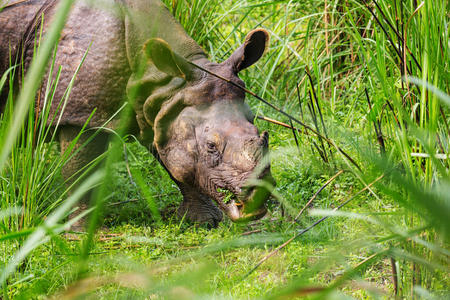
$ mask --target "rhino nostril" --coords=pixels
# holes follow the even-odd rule
[[[268,140],[269,136],[267,131],[263,131],[265,132],[262,132],[260,136],[260,140],[259,144],[264,147],[268,147]]]

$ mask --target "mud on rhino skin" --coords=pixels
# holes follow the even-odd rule
[[[245,93],[233,85],[193,67],[189,61],[244,87],[244,82],[238,77],[238,73],[258,61],[266,49],[269,38],[267,31],[257,28],[248,34],[243,44],[226,60],[220,63],[211,62],[198,44],[189,36],[161,2],[152,0],[129,0],[119,1],[108,0],[104,1],[91,1],[95,6],[77,0],[61,35],[55,60],[56,66],[62,66],[62,72],[55,99],[61,99],[65,90],[90,44],[90,49],[74,83],[67,105],[61,117],[60,137],[61,151],[65,150],[95,108],[95,113],[89,123],[90,127],[100,126],[114,114],[125,101],[133,102],[134,116],[128,132],[136,135],[142,144],[154,153],[179,187],[184,198],[177,213],[195,222],[207,222],[214,226],[221,221],[223,211],[233,222],[259,218],[266,214],[265,203],[270,193],[264,188],[247,184],[252,179],[264,179],[274,184],[266,157],[268,146],[268,132],[259,133],[253,122],[254,116],[245,101]],[[9,66],[9,52],[22,53],[25,70],[30,64],[36,36],[43,17],[43,29],[45,33],[54,16],[58,0],[31,0],[27,1],[13,1],[0,12],[0,73],[4,72]],[[63,169],[63,176],[67,178],[105,150],[106,134],[98,137],[79,152]],[[51,114],[57,114],[57,103],[52,103]],[[82,143],[89,137],[83,135],[78,144]],[[117,120],[108,125],[114,129]],[[128,99],[132,90],[135,97]],[[87,207],[84,201],[81,206]]]

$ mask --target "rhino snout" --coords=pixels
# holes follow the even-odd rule
[[[249,138],[245,144],[244,142],[244,148],[242,152],[241,152],[244,159],[253,164],[257,164],[260,162],[264,155],[266,155],[268,151],[268,134],[265,130],[260,136],[256,137]]]
[[[247,162],[253,165],[252,175],[243,182],[241,186],[236,189],[236,197],[225,206],[225,212],[232,221],[239,222],[258,219],[264,216],[267,210],[265,204],[266,200],[270,197],[272,187],[276,185],[275,181],[270,172],[270,164],[266,155],[268,152],[268,134],[265,130],[260,135],[249,138],[244,144],[245,149],[241,154]]]

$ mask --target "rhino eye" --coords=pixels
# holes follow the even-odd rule
[[[209,141],[205,144],[207,145],[207,151],[211,153],[216,152],[217,150],[215,143]]]

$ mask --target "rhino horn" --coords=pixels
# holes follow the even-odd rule
[[[260,28],[253,30],[247,34],[244,44],[239,47],[223,64],[226,65],[231,65],[235,74],[248,67],[252,65],[260,59],[264,53],[269,43],[269,33],[265,30]]]
[[[172,51],[170,47],[167,42],[161,39],[157,38],[149,39],[144,46],[144,52],[148,58],[152,60],[156,67],[161,71],[169,75],[176,77],[181,77],[188,81],[194,80],[195,76],[195,72],[194,68],[186,59]]]

